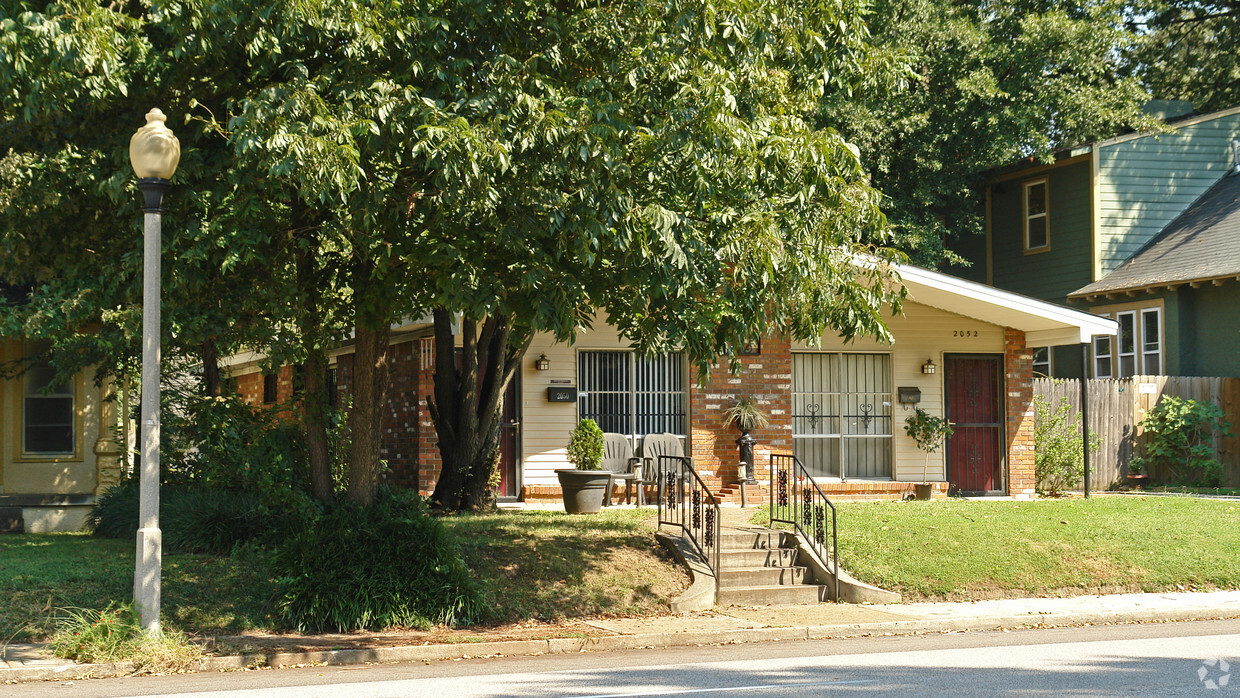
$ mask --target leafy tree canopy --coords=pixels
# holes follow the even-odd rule
[[[914,69],[903,90],[825,99],[820,122],[835,127],[860,147],[875,186],[891,198],[886,211],[900,235],[900,244],[917,262],[932,267],[955,259],[953,248],[981,232],[982,211],[978,186],[987,170],[1023,157],[1045,157],[1054,150],[1135,128],[1153,128],[1154,122],[1139,111],[1148,96],[1137,78],[1125,76],[1124,57],[1140,43],[1120,20],[1123,5],[1105,0],[995,2],[988,0],[942,3],[927,0],[877,0],[871,24],[875,42],[886,52],[911,59]]]

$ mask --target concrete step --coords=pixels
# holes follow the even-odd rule
[[[770,548],[766,549],[721,550],[720,557],[720,567],[725,570],[735,568],[782,567],[789,567],[795,564],[797,551],[789,548]]]
[[[720,533],[720,543],[722,552],[758,549],[767,549],[787,547],[785,534],[779,531],[769,530],[753,531],[725,530]]]
[[[823,585],[799,584],[801,585],[775,586],[728,587],[721,587],[718,591],[718,605],[745,605],[806,604],[829,601],[829,588]]]
[[[721,588],[728,587],[762,587],[806,584],[807,578],[807,571],[805,567],[795,566],[791,567],[763,567],[722,569],[719,578],[719,584]]]

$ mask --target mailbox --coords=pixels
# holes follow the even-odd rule
[[[552,386],[547,388],[547,402],[575,402],[577,399],[577,389],[573,387]]]
[[[915,387],[898,387],[898,401],[902,404],[918,404],[920,401],[921,393],[919,388]]]

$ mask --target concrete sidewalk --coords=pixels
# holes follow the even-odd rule
[[[594,620],[586,623],[601,632],[599,636],[383,647],[211,657],[202,660],[195,670],[204,672],[238,670],[261,666],[336,665],[416,661],[752,642],[820,639],[864,635],[1028,628],[1095,624],[1240,618],[1240,590],[1199,593],[1130,594],[1060,598],[1026,598],[957,603],[915,603],[878,606],[834,604],[718,608],[712,611],[672,616]],[[0,683],[125,675],[134,669],[126,663],[83,665],[46,656],[41,645],[7,645],[0,657]]]

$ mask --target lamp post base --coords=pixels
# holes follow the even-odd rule
[[[134,585],[134,605],[139,617],[139,623],[145,633],[152,634],[160,634],[160,612],[162,545],[162,534],[160,528],[142,528],[137,531],[136,544],[136,563]]]

